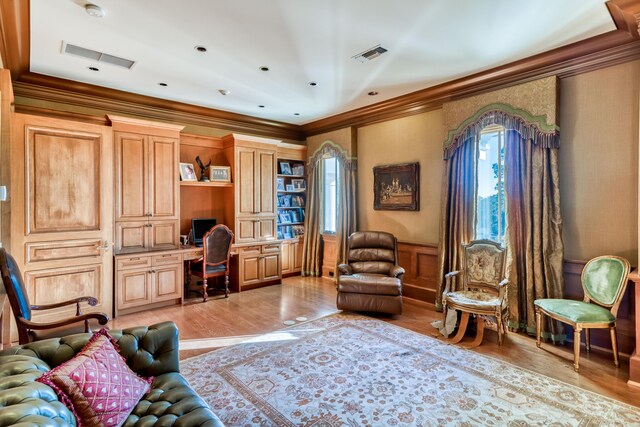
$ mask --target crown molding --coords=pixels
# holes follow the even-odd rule
[[[636,41],[628,32],[620,30],[610,32],[498,67],[377,103],[303,125],[303,130],[307,136],[319,134],[350,126],[361,126],[438,109],[445,102],[553,75],[563,78],[640,58],[640,42]]]
[[[29,0],[1,0],[0,5],[0,53],[5,67],[11,71],[15,96],[93,109],[145,119],[218,128],[238,132],[285,139],[302,140],[306,137],[351,126],[356,127],[439,109],[444,102],[556,74],[562,78],[640,58],[640,0],[611,0],[606,3],[617,30],[488,70],[378,103],[312,122],[301,126],[136,94],[29,72],[30,44]],[[50,115],[98,123],[108,123],[106,117],[58,110],[31,105],[21,105],[18,100],[15,111],[35,114]]]

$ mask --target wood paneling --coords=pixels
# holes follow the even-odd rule
[[[179,162],[179,142],[174,138],[165,138],[154,136],[149,136],[149,165],[150,169],[149,192],[149,196],[150,214],[153,219],[178,219],[179,170],[177,166]]]
[[[116,175],[119,185],[115,186],[117,190],[116,207],[116,221],[146,220],[149,209],[147,203],[148,173],[149,167],[146,140],[144,135],[132,133],[114,132],[114,142],[116,149]]]
[[[11,179],[12,185],[11,252],[25,277],[31,303],[46,304],[81,296],[95,296],[99,301],[96,307],[85,307],[85,311],[112,312],[113,261],[111,255],[113,232],[113,149],[110,131],[107,127],[47,118],[14,114],[13,119]],[[72,308],[33,314],[36,321],[53,321],[68,316]]]
[[[434,304],[437,290],[437,265],[438,249],[437,245],[429,244],[422,244],[402,242],[398,242],[398,264],[406,270],[403,280],[403,295]]]
[[[323,246],[322,267],[322,277],[334,279],[335,271],[336,258],[337,250],[336,239],[335,235],[327,234],[323,234],[322,237]]]
[[[66,129],[44,129],[29,125],[25,130],[27,139],[26,160],[26,197],[28,202],[27,213],[28,217],[27,234],[34,233],[95,230],[100,229],[100,192],[95,190],[101,188],[100,175],[101,134],[87,134]]]

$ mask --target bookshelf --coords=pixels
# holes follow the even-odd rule
[[[277,238],[282,241],[282,275],[299,274],[301,267],[302,239],[304,238],[307,195],[307,183],[304,151],[291,156],[279,155],[277,162],[276,189],[277,223]]]

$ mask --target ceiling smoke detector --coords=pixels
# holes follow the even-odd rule
[[[84,5],[86,13],[92,17],[99,18],[101,18],[105,16],[105,14],[104,10],[100,7],[96,5],[92,4],[88,4]]]
[[[351,57],[355,59],[360,62],[364,63],[372,60],[378,57],[384,53],[388,51],[388,50],[378,45],[371,48],[367,50]]]

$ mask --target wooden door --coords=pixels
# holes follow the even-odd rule
[[[23,273],[31,304],[39,305],[59,302],[82,296],[94,296],[100,301],[96,307],[82,307],[86,311],[101,311],[112,314],[113,264],[112,252],[114,187],[112,133],[108,127],[43,117],[14,114],[11,174],[13,190],[11,225],[12,240],[11,251]],[[36,321],[51,321],[75,314],[73,306],[33,314]]]
[[[122,310],[147,304],[151,302],[151,289],[153,280],[151,267],[142,269],[124,270],[118,271],[116,280],[117,306],[118,310]]]
[[[182,298],[183,283],[182,268],[182,263],[174,264],[155,266],[153,268],[153,272],[154,281],[152,285],[151,302],[157,302],[175,299]]]
[[[168,221],[151,221],[148,225],[148,239],[147,248],[152,251],[178,248],[179,244],[179,220],[170,220]]]
[[[257,212],[261,215],[276,215],[276,193],[275,189],[276,179],[276,152],[271,150],[258,150],[256,154],[257,156],[256,173],[258,180],[259,193],[257,196],[258,204],[258,208]]]
[[[256,173],[257,162],[256,161],[256,150],[252,148],[237,147],[236,157],[237,177],[237,182],[235,183],[236,191],[236,203],[237,209],[236,214],[238,217],[255,215],[257,212],[259,189],[259,177]]]
[[[149,163],[149,216],[153,219],[178,219],[179,191],[179,145],[177,139],[157,136],[148,136]]]
[[[253,246],[251,247],[242,248],[240,252],[239,269],[239,283],[240,287],[253,284],[260,283],[261,279],[259,264],[261,259],[261,250],[260,246]]]
[[[146,220],[151,212],[148,201],[149,171],[147,137],[141,134],[120,132],[114,132],[114,136],[116,152],[116,221],[135,221]]]

